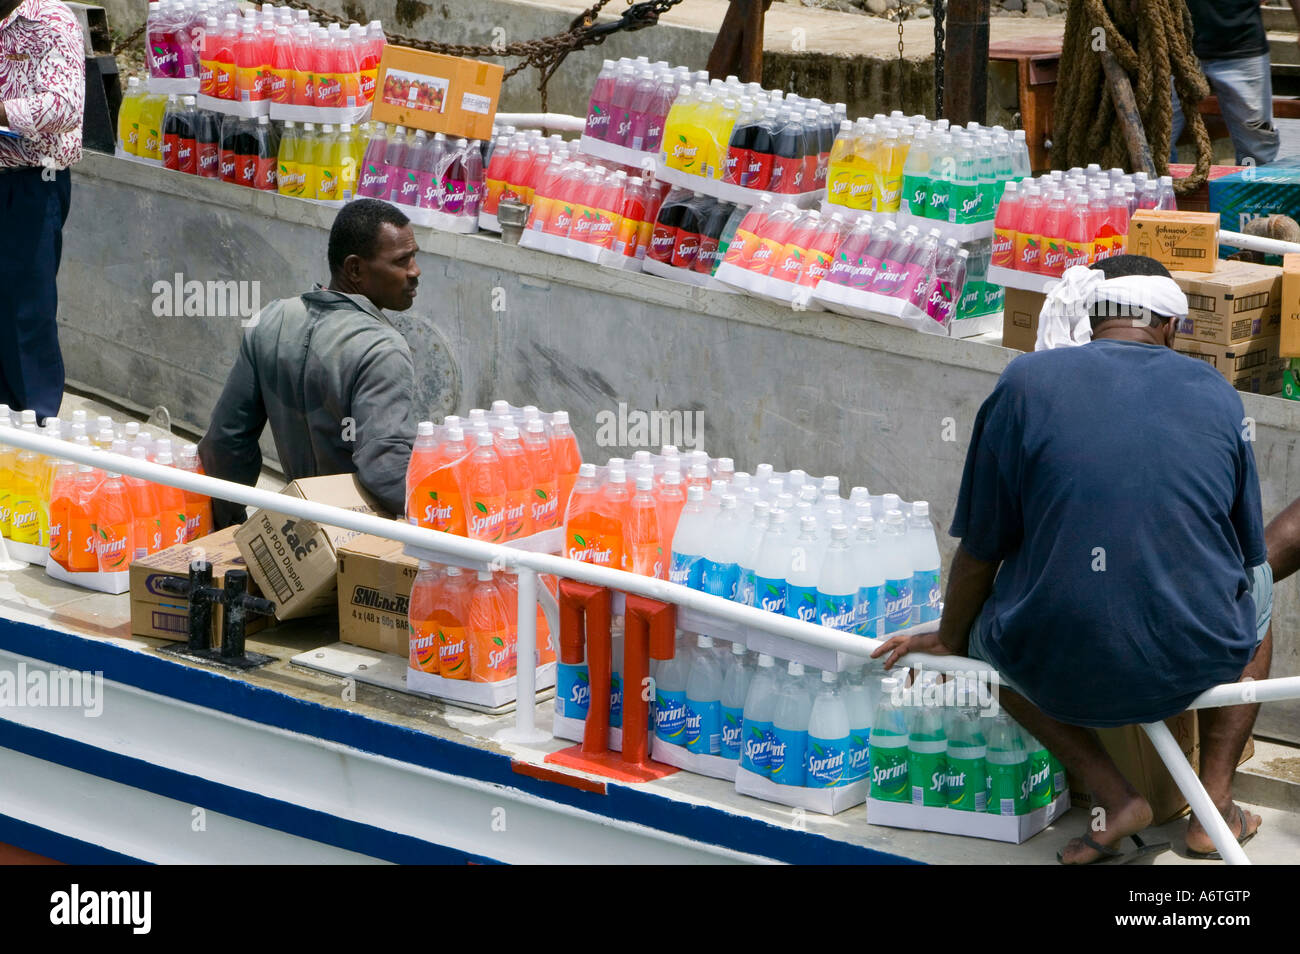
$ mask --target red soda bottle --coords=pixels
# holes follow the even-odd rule
[[[1046,205],[1041,233],[1042,234],[1039,273],[1054,276],[1060,276],[1064,270],[1066,254],[1065,245],[1065,237],[1069,207],[1063,191],[1057,189],[1051,195]]]
[[[765,275],[779,262],[796,220],[800,214],[800,210],[792,204],[786,203],[767,218],[758,237],[758,244],[749,259],[748,270]]]
[[[1023,190],[1020,220],[1017,226],[1013,258],[1013,267],[1018,270],[1037,273],[1041,257],[1042,227],[1045,210],[1039,188],[1032,180]]]
[[[1018,225],[1023,215],[1023,201],[1019,193],[1019,183],[1014,180],[1006,183],[994,218],[994,234],[992,239],[990,265],[1013,269],[1015,260],[1015,247],[1018,234]]]
[[[786,242],[778,258],[774,262],[769,274],[780,281],[797,283],[802,274],[805,258],[820,229],[820,213],[814,210],[809,210],[801,214],[793,224]]]
[[[760,243],[759,236],[772,209],[773,201],[770,196],[763,196],[758,203],[752,207],[739,224],[723,258],[723,264],[731,264],[741,268],[748,268],[753,255]]]
[[[838,213],[834,213],[828,217],[812,243],[808,246],[803,268],[797,281],[798,286],[814,287],[828,274],[832,260],[840,244],[844,229],[844,217]]]

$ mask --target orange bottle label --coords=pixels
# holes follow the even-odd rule
[[[990,264],[1007,268],[1015,268],[1015,248],[1019,233],[1015,228],[995,227],[991,248],[991,255]]]
[[[1017,232],[1014,244],[1014,269],[1025,271],[1033,271],[1037,269],[1040,261],[1040,248],[1041,236],[1022,232]]]
[[[490,542],[499,542],[505,537],[506,497],[502,496],[472,498],[468,510],[468,534],[472,539],[483,540]]]
[[[270,68],[270,98],[273,102],[281,104],[289,103],[291,94],[292,72],[286,68],[274,68]]]
[[[516,675],[517,647],[515,635],[510,633],[503,620],[493,627],[470,630],[470,679],[475,682],[497,682]]]
[[[556,200],[550,197],[539,196],[533,204],[527,226],[528,230],[549,231],[553,226],[552,220],[555,210]],[[499,209],[500,198],[499,194],[493,212]]]
[[[377,67],[368,69],[362,70],[360,76],[360,84],[359,89],[361,98],[361,102],[368,103],[373,101],[377,80]]]
[[[68,565],[68,501],[66,497],[55,499],[51,504],[49,530],[49,538],[50,558],[66,569]]]
[[[410,619],[409,624],[409,662],[410,668],[433,674],[440,673],[440,658],[438,642],[439,628],[434,620],[424,620]]]
[[[464,536],[467,528],[465,508],[462,495],[455,483],[455,476],[450,468],[444,467],[435,471],[424,479],[416,489],[414,513],[408,512],[408,517],[413,517],[420,526]]]
[[[260,101],[266,98],[266,85],[263,70],[259,67],[237,67],[235,81],[235,88],[239,93],[239,101],[246,101]]]
[[[831,257],[830,253],[815,249],[809,249],[806,255],[804,268],[798,279],[798,286],[814,287],[819,281],[827,276],[831,265]]]
[[[93,529],[98,539],[96,545],[97,564],[99,572],[117,572],[127,570],[133,555],[134,534],[132,524],[128,522],[107,524],[94,524]]]
[[[532,519],[535,532],[558,526],[558,488],[556,482],[536,487],[531,491],[533,498],[531,502]]]
[[[213,88],[215,97],[223,99],[234,99],[235,81],[235,71],[230,64],[216,63],[214,67],[214,77]]]
[[[575,526],[571,524],[568,529],[564,555],[568,558],[597,565],[621,569],[622,548],[621,543],[608,538],[598,530]]]
[[[599,215],[598,211],[584,205],[575,205],[572,214],[572,226],[568,237],[575,240],[585,242],[591,241],[592,232]]]
[[[782,251],[778,260],[772,270],[772,276],[782,281],[789,282],[796,282],[802,274],[808,252],[794,243],[787,243]]]
[[[767,238],[760,238],[748,265],[749,270],[766,274],[773,265],[780,260],[780,256],[785,247],[784,243]]]
[[[529,503],[530,489],[525,491],[508,494],[505,507],[504,518],[504,538],[508,540],[515,539],[524,534],[532,525]]]
[[[439,628],[436,636],[439,659],[438,663],[442,677],[452,679],[468,679],[470,674],[468,640],[465,628],[461,626],[444,626]]]

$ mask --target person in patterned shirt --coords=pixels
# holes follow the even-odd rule
[[[15,409],[33,409],[39,420],[58,413],[64,386],[64,370],[57,332],[57,274],[61,253],[61,233],[71,204],[70,165],[80,160],[85,82],[84,39],[79,23],[65,5],[55,0],[0,0],[0,127],[11,135],[0,135],[0,309],[0,401]]]

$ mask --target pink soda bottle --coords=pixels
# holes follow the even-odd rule
[[[378,122],[372,124],[372,134],[363,156],[361,171],[358,183],[358,197],[387,199],[390,193],[390,168],[385,159],[388,142],[388,137],[385,124]]]
[[[925,305],[926,314],[946,330],[955,316],[957,307],[963,294],[966,277],[968,253],[966,249],[961,249],[955,239],[947,239],[941,248],[935,262],[933,280],[929,285],[929,295]]]
[[[833,213],[807,249],[805,264],[798,281],[799,286],[814,287],[828,275],[831,263],[840,245],[845,225],[843,216],[838,213]]]
[[[596,80],[589,101],[587,118],[584,134],[595,139],[605,140],[610,123],[610,102],[614,89],[618,70],[613,60],[605,59]]]
[[[657,76],[656,89],[649,106],[646,111],[647,121],[645,135],[640,147],[642,151],[656,153],[660,149],[667,116],[677,96],[678,88],[675,74],[670,71],[661,71]]]
[[[1016,237],[1018,224],[1021,218],[1023,204],[1018,182],[1014,180],[1006,183],[994,218],[994,232],[991,247],[990,265],[1008,268],[1014,267]]]
[[[647,136],[647,131],[653,118],[651,111],[658,87],[654,71],[647,69],[638,72],[634,84],[630,107],[630,128],[625,144],[628,148],[642,152]]]
[[[1069,208],[1064,191],[1058,189],[1052,192],[1045,209],[1041,230],[1039,272],[1041,274],[1059,277],[1064,271],[1066,256],[1066,236]]]
[[[907,276],[907,265],[914,254],[920,238],[919,230],[915,227],[907,227],[895,240],[881,259],[869,291],[888,297],[896,297]]]
[[[926,235],[918,242],[914,251],[906,264],[903,284],[895,291],[894,296],[906,300],[909,306],[920,311],[924,310],[930,281],[940,246],[941,238],[939,229],[930,229]]]
[[[825,277],[829,283],[844,286],[849,284],[856,268],[871,239],[871,231],[874,223],[871,215],[867,214],[858,218],[839,243]]]
[[[610,143],[621,146],[626,146],[630,137],[631,125],[631,107],[637,83],[634,67],[625,64],[618,69],[610,100],[610,119],[605,138]]]

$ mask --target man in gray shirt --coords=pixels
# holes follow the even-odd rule
[[[394,516],[404,514],[405,477],[416,427],[412,404],[415,382],[410,346],[380,310],[405,311],[413,302],[420,272],[415,260],[417,245],[408,219],[398,208],[377,199],[353,200],[338,213],[329,235],[330,284],[296,298],[276,300],[264,308],[246,331],[238,355],[199,449],[204,471],[211,476],[254,486],[263,462],[258,442],[268,419],[283,471],[287,479],[355,472],[362,485]],[[243,505],[213,499],[216,528],[245,520]]]

